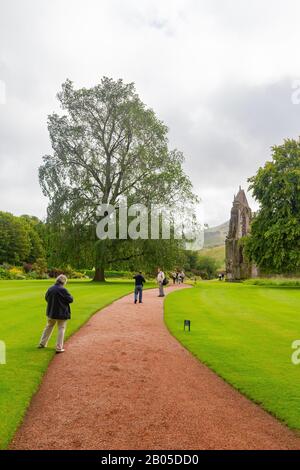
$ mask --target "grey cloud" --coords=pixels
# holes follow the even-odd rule
[[[246,180],[270,157],[270,147],[288,137],[298,138],[300,106],[291,104],[291,81],[299,77],[294,57],[298,28],[293,28],[300,6],[293,0],[288,1],[289,9],[284,2],[273,1],[207,0],[142,0],[86,0],[2,0],[0,20],[0,80],[6,81],[7,103],[0,106],[0,209],[20,213],[28,212],[44,217],[46,204],[38,184],[37,171],[43,156],[50,148],[46,125],[47,115],[58,108],[55,96],[66,77],[74,80],[76,86],[89,86],[98,82],[103,74],[134,82],[142,99],[157,112],[170,128],[170,145],[184,151],[186,157],[185,167],[206,205],[207,221],[212,225],[227,220],[233,194],[239,185],[247,186]],[[262,46],[272,55],[259,60]],[[292,42],[282,44],[282,37],[288,41],[290,28],[292,32]]]

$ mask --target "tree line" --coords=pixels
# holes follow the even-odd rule
[[[46,229],[44,224],[37,218],[33,216],[23,215],[19,217],[15,216],[10,213],[0,211],[0,231],[1,235],[0,240],[0,264],[7,263],[14,265],[19,265],[23,263],[34,263],[37,259],[46,257]]]

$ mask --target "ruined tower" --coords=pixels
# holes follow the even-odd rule
[[[226,273],[226,280],[231,281],[237,281],[251,277],[252,271],[251,264],[244,259],[243,252],[243,248],[239,242],[241,238],[249,233],[252,214],[244,191],[240,186],[237,194],[234,198],[231,214],[228,234],[225,241]]]

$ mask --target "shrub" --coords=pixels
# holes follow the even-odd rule
[[[10,279],[21,280],[26,279],[25,273],[24,272],[22,268],[18,267],[13,267],[9,269]]]
[[[32,265],[32,270],[36,272],[39,279],[44,279],[48,277],[47,272],[47,265],[46,260],[42,258],[38,258],[36,262]]]
[[[35,272],[37,271],[31,271],[27,274],[26,278],[27,276],[27,279],[31,279],[34,280],[39,279],[39,277],[37,273]]]
[[[75,271],[72,267],[68,265],[69,266],[64,267],[63,270],[63,274],[64,274],[70,279],[80,279],[85,277],[86,276],[82,273],[78,271]]]
[[[86,270],[84,273],[84,275],[91,279],[93,279],[95,274],[95,270]]]
[[[216,260],[210,257],[206,256],[200,256],[198,260],[197,266],[197,270],[200,274],[203,280],[204,279],[211,279],[215,277],[218,266]]]
[[[55,268],[55,267],[48,270],[48,274],[50,278],[55,278],[62,274],[66,275],[69,279],[82,279],[86,277],[84,272],[76,271],[70,266],[67,266],[63,268]]]
[[[32,264],[30,263],[24,263],[23,265],[23,269],[26,274],[30,273],[32,270]]]
[[[3,268],[5,270],[9,271],[13,266],[8,263],[5,262],[1,264],[1,268]]]
[[[53,267],[48,270],[48,276],[51,278],[55,278],[59,276],[60,274],[64,274],[64,271],[61,269]]]
[[[0,279],[3,280],[7,280],[11,279],[11,276],[9,270],[6,269],[2,267],[0,267]]]

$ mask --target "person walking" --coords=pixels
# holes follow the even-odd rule
[[[64,337],[66,328],[67,320],[71,318],[71,312],[70,305],[73,301],[73,298],[66,288],[67,278],[65,275],[59,275],[56,280],[55,284],[46,291],[45,299],[47,302],[47,309],[46,313],[48,320],[47,324],[43,332],[38,348],[45,348],[54,329],[56,322],[58,327],[58,334],[56,346],[56,353],[60,353],[64,352]]]
[[[162,268],[158,268],[157,281],[159,288],[159,297],[163,297],[165,296],[164,291],[164,287],[163,289],[164,284],[163,283],[165,278],[165,274],[164,273],[161,269]]]
[[[141,272],[140,272],[134,276],[133,279],[135,279],[134,301],[135,305],[137,303],[138,297],[139,299],[139,303],[142,303],[143,286],[146,281]]]
[[[176,272],[172,272],[173,285],[175,285],[177,276]]]

